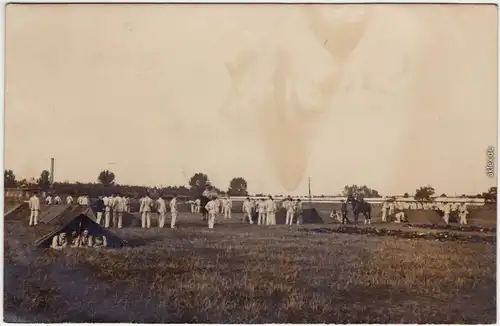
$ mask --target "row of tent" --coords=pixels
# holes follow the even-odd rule
[[[38,219],[39,223],[50,225],[54,227],[50,232],[37,239],[35,242],[36,247],[45,248],[50,248],[53,237],[63,232],[70,234],[74,231],[80,232],[87,229],[90,235],[97,237],[105,236],[107,241],[107,246],[111,248],[121,248],[126,242],[110,231],[96,223],[96,215],[90,206],[68,205],[44,206]],[[21,203],[8,210],[4,214],[4,219],[16,219],[17,215],[22,218],[30,215],[30,211],[27,203]]]

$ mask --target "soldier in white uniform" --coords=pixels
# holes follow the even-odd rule
[[[146,194],[141,200],[140,212],[141,214],[141,224],[142,228],[150,228],[151,224],[151,220],[150,216],[151,212],[151,207],[153,202],[151,198],[150,199],[149,194]]]
[[[166,206],[166,202],[163,195],[159,197],[159,198],[156,202],[157,206],[158,218],[158,226],[159,228],[163,228],[165,224],[167,208]]]
[[[395,211],[395,202],[391,202],[388,204],[389,208],[388,206],[389,210],[389,216],[390,216],[394,215]]]
[[[258,216],[258,223],[256,224],[260,225],[264,224],[266,220],[266,203],[263,197],[257,204]]]
[[[113,225],[113,227],[117,228],[117,224],[118,206],[119,206],[118,203],[120,199],[118,194],[114,193],[113,192],[110,205],[111,209]]]
[[[223,216],[226,214],[224,214],[226,199],[225,197],[221,197],[219,202],[220,206],[220,212]]]
[[[174,195],[173,199],[171,200],[169,204],[171,215],[171,227],[172,229],[175,228],[175,225],[178,213],[177,204],[177,195]]]
[[[231,219],[232,217],[231,213],[232,207],[232,202],[229,196],[228,195],[225,199],[224,204],[224,218],[227,219]]]
[[[125,208],[125,212],[130,213],[130,198],[128,196],[124,196],[123,198],[125,207],[123,208]]]
[[[58,205],[61,204],[61,199],[59,195],[55,195],[54,200],[54,204]]]
[[[460,218],[459,223],[463,225],[466,225],[467,223],[467,217],[468,211],[465,203],[462,203],[459,207],[459,216]]]
[[[190,211],[193,215],[196,212],[195,207],[195,202],[193,200],[189,200],[188,203],[190,206]]]
[[[124,212],[126,208],[124,199],[122,198],[120,194],[117,194],[113,202],[113,226],[115,227],[122,228],[123,212]]]
[[[211,199],[207,204],[205,207],[205,208],[208,212],[208,225],[209,229],[213,229],[214,228],[216,212],[217,208],[215,199]]]
[[[111,219],[110,218],[110,213],[111,211],[109,206],[110,198],[111,197],[105,196],[102,198],[104,205],[104,214],[105,220],[104,224],[105,228],[109,228]]]
[[[70,195],[66,197],[66,204],[68,205],[72,205],[73,203],[73,197]]]
[[[218,198],[215,200],[217,208],[216,209],[217,214],[223,214],[223,205],[222,198]]]
[[[337,222],[342,223],[342,214],[334,209],[330,214],[330,218],[337,221]]]
[[[252,213],[253,208],[253,204],[249,197],[247,197],[242,206],[243,218],[242,222],[244,223],[247,217],[248,217],[250,225],[251,224],[253,224]]]
[[[198,214],[200,213],[201,205],[201,201],[198,197],[195,201],[195,213]]]
[[[52,205],[52,203],[53,199],[51,195],[50,194],[46,197],[45,201],[47,205]]]
[[[276,216],[277,206],[272,196],[269,196],[269,198],[266,202],[266,225],[276,225]]]
[[[30,216],[29,226],[33,226],[38,224],[38,218],[40,210],[40,200],[37,194],[34,194],[30,197],[29,202],[29,208],[31,213]]]
[[[442,209],[444,213],[444,214],[443,218],[446,224],[449,224],[449,220],[451,209],[451,205],[447,203],[442,205]]]
[[[405,217],[405,213],[406,212],[402,211],[395,214],[395,221],[396,223],[400,223],[406,220]]]
[[[382,205],[382,222],[387,222],[387,215],[389,207],[388,203],[385,200]]]
[[[294,208],[294,204],[291,198],[289,196],[283,203],[283,207],[285,208],[286,212],[286,225],[292,225],[293,221],[293,218],[295,213]]]

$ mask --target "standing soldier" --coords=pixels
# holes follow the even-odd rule
[[[266,204],[264,198],[261,198],[257,205],[258,215],[258,225],[263,225],[266,220]]]
[[[277,206],[272,196],[269,196],[269,198],[266,202],[266,225],[275,225],[276,223],[276,219],[275,215],[277,210]]]
[[[388,204],[385,200],[382,205],[382,222],[387,222],[387,216]]]
[[[104,224],[105,228],[109,228],[111,219],[110,216],[111,212],[109,204],[110,204],[111,197],[109,196],[104,196],[103,199],[104,207],[105,211],[104,216],[105,214],[105,220]]]
[[[141,200],[140,213],[141,211],[141,224],[142,228],[150,228],[151,222],[150,214],[151,214],[152,199],[150,198],[148,193],[146,193],[146,194]]]
[[[348,220],[347,217],[348,213],[348,209],[347,204],[345,201],[346,200],[341,200],[341,210],[342,220],[341,224],[346,224]]]
[[[117,193],[113,193],[112,195],[111,204],[112,219],[113,223],[113,227],[116,228],[117,226],[117,219],[119,204],[120,198],[118,194]]]
[[[223,195],[220,200],[220,210],[221,214],[225,217],[225,213],[226,199]]]
[[[302,218],[303,210],[302,203],[300,199],[297,199],[296,203],[295,204],[295,209],[297,216],[297,225],[299,225],[303,223],[303,216]],[[347,210],[347,207],[346,208]]]
[[[286,211],[286,225],[292,225],[293,221],[294,213],[294,205],[292,199],[289,197],[284,201],[283,206]]]
[[[40,210],[40,200],[36,193],[35,193],[30,197],[29,202],[29,206],[31,214],[30,215],[30,219],[29,226],[34,226],[38,224],[38,218]]]
[[[123,197],[125,208],[125,212],[130,213],[130,199],[128,196],[128,195]]]
[[[195,213],[198,214],[200,213],[201,204],[201,200],[198,198],[196,198],[195,203]]]
[[[389,202],[388,207],[389,212],[389,216],[393,216],[395,212],[395,202]]]
[[[102,219],[105,208],[104,202],[102,196],[99,196],[97,201],[96,202],[95,207],[97,216],[96,221],[96,223],[100,225],[101,219]]]
[[[459,208],[459,210],[460,224],[465,225],[467,224],[467,217],[468,211],[465,203],[462,203]]]
[[[214,227],[215,221],[216,209],[217,209],[215,200],[213,198],[206,204],[205,209],[207,210],[208,214],[208,225],[209,229],[213,229]]]
[[[449,218],[451,210],[451,205],[447,203],[446,204],[442,204],[442,209],[444,213],[444,214],[443,218],[446,224],[449,224]]]
[[[253,206],[252,202],[248,196],[244,202],[243,201],[242,210],[244,215],[243,216],[243,220],[242,222],[244,223],[247,217],[248,217],[250,225],[251,224],[253,224],[252,214]]]
[[[114,199],[113,214],[113,226],[115,227],[122,228],[123,213],[125,210],[125,202],[121,195],[119,194],[118,193]]]
[[[177,207],[177,196],[175,193],[174,196],[172,200],[170,201],[169,205],[171,213],[171,227],[172,229],[175,228],[175,225],[178,212]]]
[[[163,228],[165,223],[167,209],[166,207],[166,203],[164,197],[164,195],[161,195],[157,201],[158,222],[158,226],[159,228]]]
[[[196,212],[195,207],[195,202],[193,200],[189,200],[190,210],[193,215]]]
[[[224,206],[224,218],[226,219],[230,219],[232,218],[231,214],[232,206],[232,202],[229,196],[228,195],[225,199]]]

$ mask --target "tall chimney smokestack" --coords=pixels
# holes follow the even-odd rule
[[[50,176],[50,181],[51,185],[53,184],[54,180],[54,158],[51,158]]]

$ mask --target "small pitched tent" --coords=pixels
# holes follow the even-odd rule
[[[15,206],[14,204],[7,206],[9,207],[4,207],[4,220],[20,220],[24,218],[29,218],[30,212],[28,203],[17,203]]]
[[[79,214],[73,215],[66,214],[60,221],[60,225],[47,234],[38,239],[35,243],[36,247],[49,248],[52,242],[54,236],[62,232],[70,234],[74,231],[80,232],[85,229],[88,230],[90,235],[96,237],[96,236],[100,237],[105,236],[107,241],[107,246],[110,248],[118,248],[123,247],[124,241],[114,234],[97,224],[96,222],[86,215],[80,212]]]
[[[437,210],[405,210],[405,214],[407,217],[408,223],[413,224],[431,224],[444,225],[445,223],[443,218],[444,212]]]

